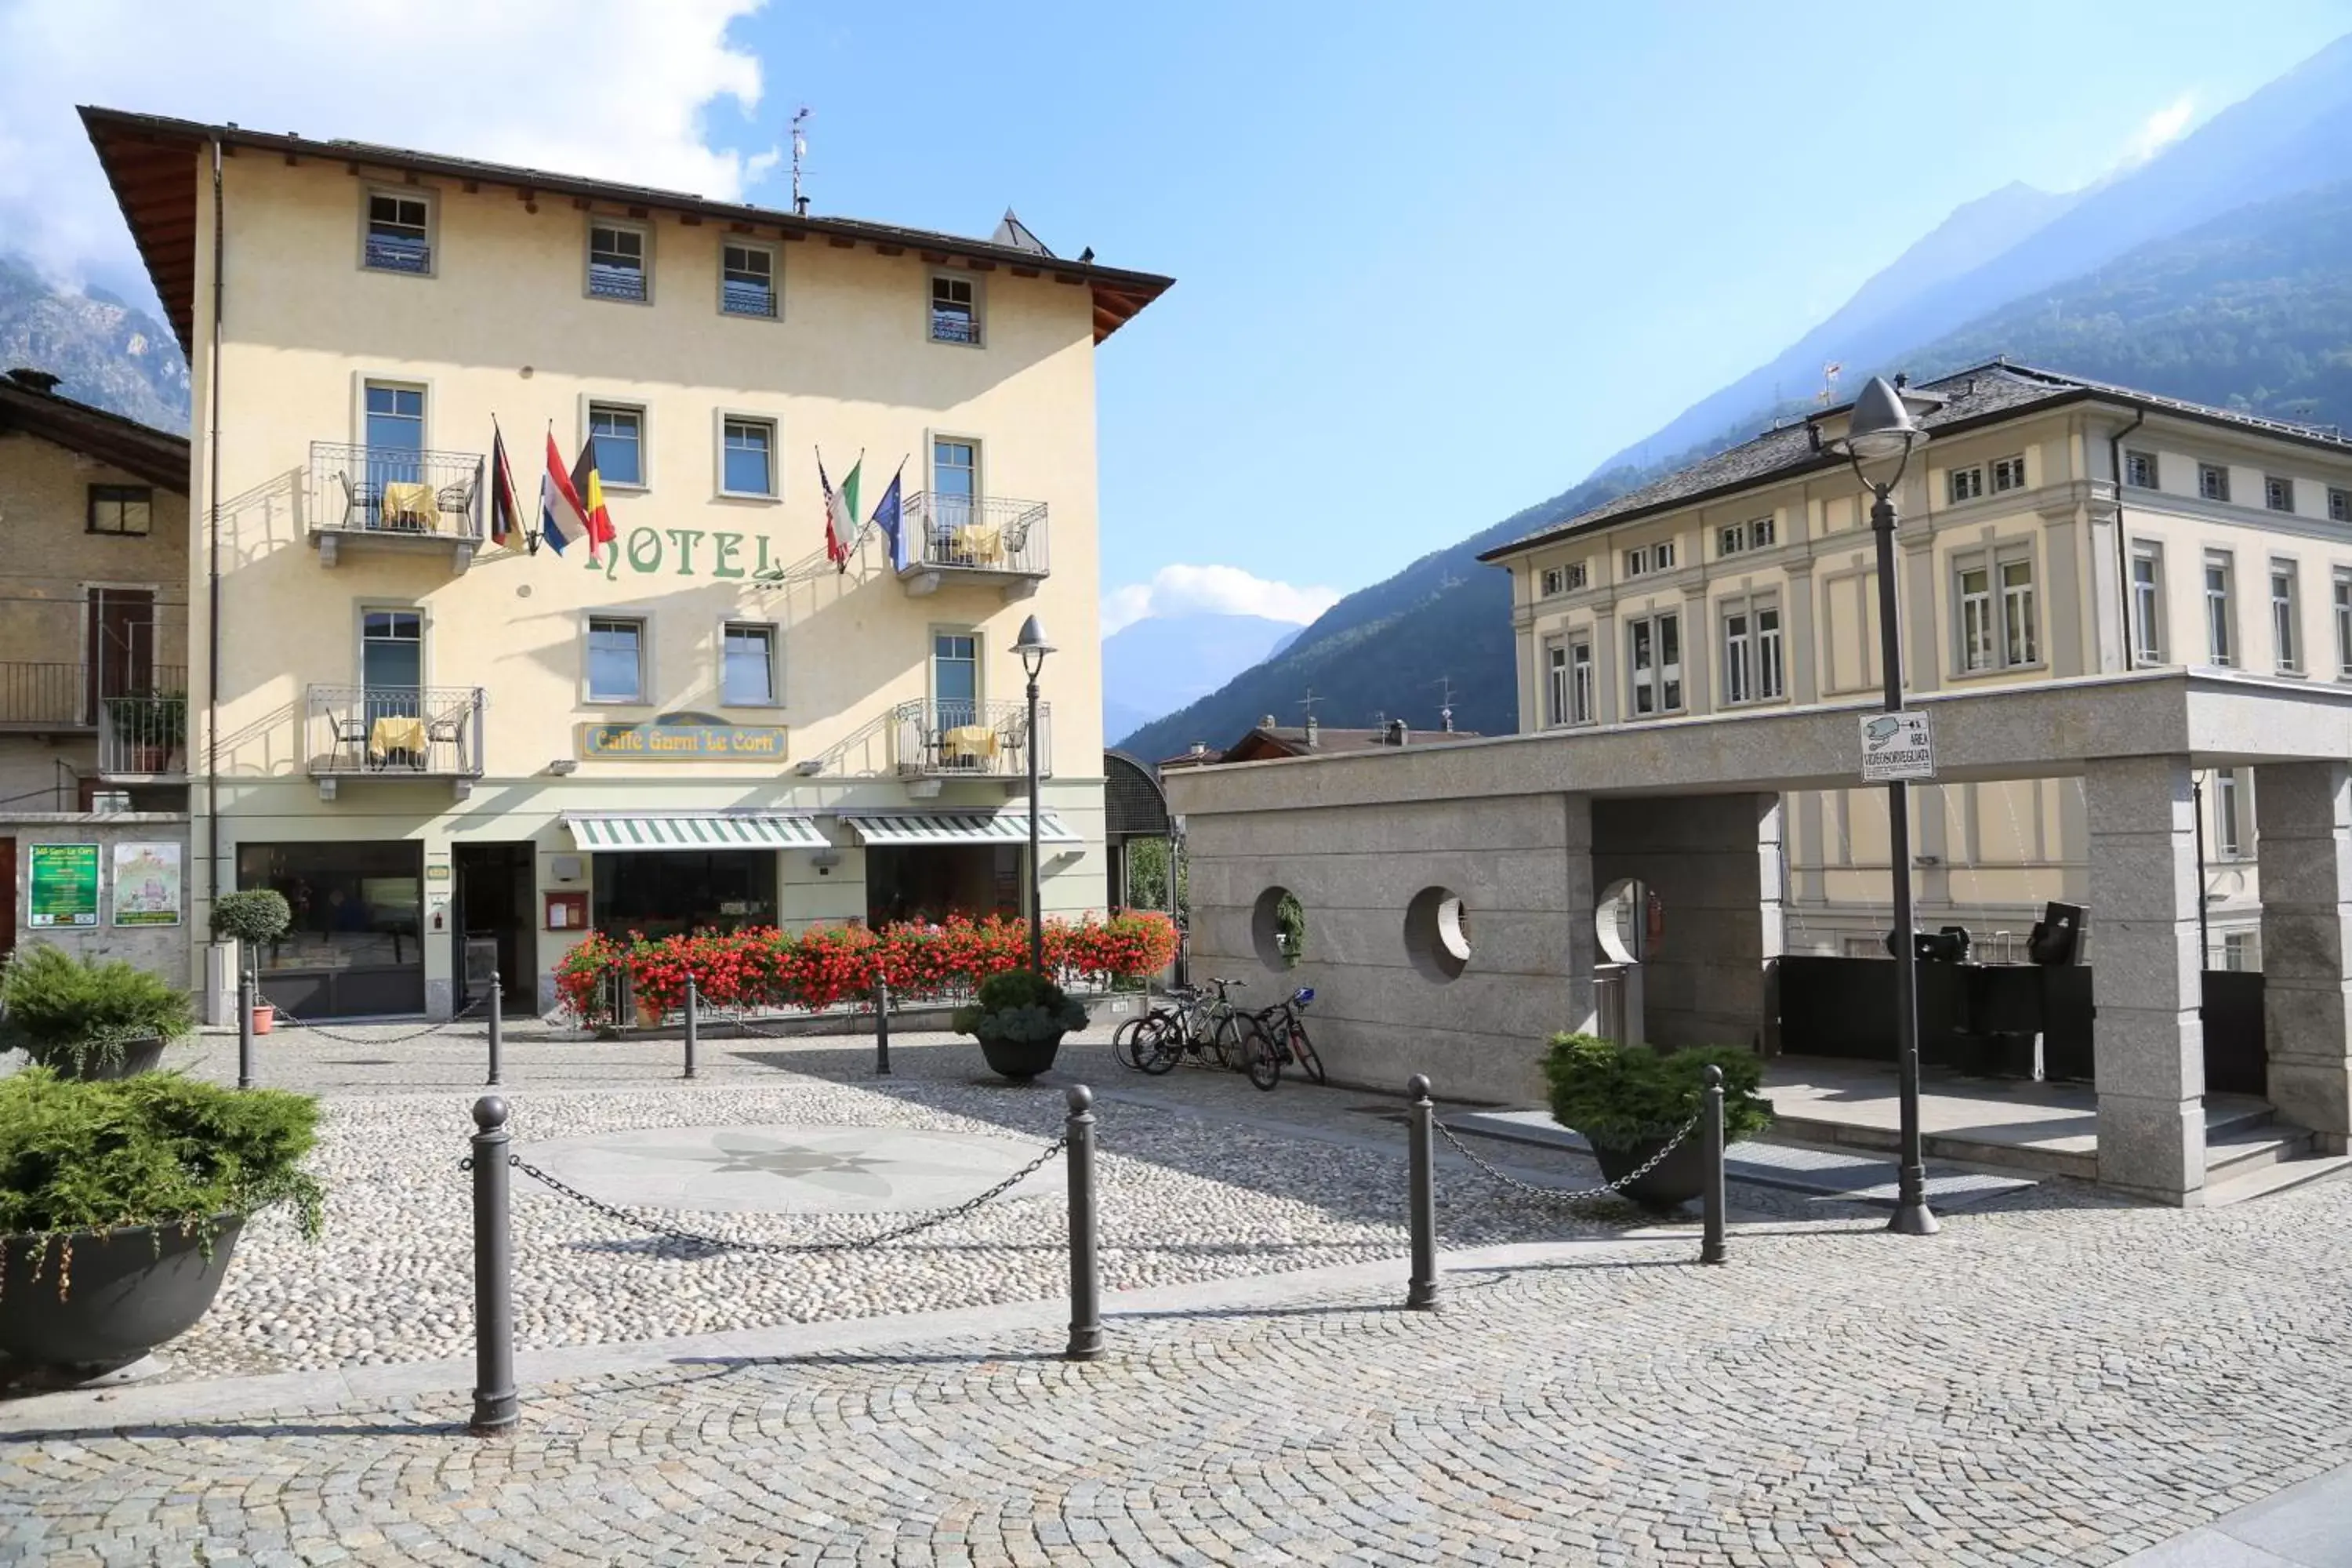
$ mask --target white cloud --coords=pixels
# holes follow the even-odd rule
[[[328,138],[346,138],[733,198],[774,161],[769,153],[715,150],[704,138],[703,110],[723,97],[752,110],[762,90],[759,61],[725,39],[728,26],[763,0],[339,0],[331,8],[298,0],[222,0],[167,5],[149,0],[32,0],[0,7],[0,247],[22,252],[56,277],[139,289],[143,273],[74,109],[80,102]]]
[[[1193,614],[1224,614],[1252,616],[1297,625],[1309,624],[1339,600],[1339,591],[1327,587],[1297,585],[1260,578],[1242,569],[1224,565],[1171,564],[1159,569],[1148,583],[1117,587],[1102,595],[1102,632],[1107,637],[1143,618]]]
[[[2146,163],[2187,132],[2194,113],[2195,97],[2194,92],[2185,92],[2171,103],[2149,115],[2130,139],[2124,161],[2126,168]]]

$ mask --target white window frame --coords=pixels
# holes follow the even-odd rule
[[[1632,617],[1626,624],[1628,700],[1627,717],[1636,719],[1661,717],[1684,711],[1687,702],[1687,684],[1684,662],[1688,651],[1683,646],[1678,609]],[[1669,661],[1664,656],[1670,635],[1675,657]],[[1645,646],[1650,662],[1643,662]]]
[[[1676,564],[1676,548],[1675,541],[1671,539],[1658,542],[1651,547],[1651,557],[1654,571],[1672,570]]]
[[[1727,556],[1743,552],[1747,548],[1748,531],[1745,522],[1720,526],[1718,532],[1718,556]]]
[[[2333,605],[2338,654],[2339,678],[2352,680],[2352,568],[2336,567],[2332,574]]]
[[[2269,563],[2270,601],[2275,669],[2283,673],[2298,674],[2303,672],[2300,619],[2299,564],[2291,558],[2273,558]]]
[[[426,187],[372,184],[362,187],[359,218],[359,266],[362,270],[383,275],[430,279],[436,276],[439,256],[437,194]],[[373,219],[373,205],[377,200],[417,203],[425,208],[424,238],[425,266],[420,269],[375,266],[369,258]]]
[[[1769,514],[1750,520],[1747,525],[1748,550],[1753,551],[1772,547],[1777,542],[1777,518]]]
[[[1569,655],[1567,639],[1560,637],[1545,639],[1543,649],[1545,703],[1544,724],[1549,728],[1562,727],[1569,723]]]
[[[737,236],[721,236],[720,240],[717,308],[720,315],[738,320],[781,320],[782,316],[782,259],[781,247]],[[769,308],[763,312],[730,309],[727,291],[730,249],[765,256],[768,265]]]
[[[2200,462],[2198,466],[2198,495],[2202,500],[2226,504],[2231,500],[2230,471],[2227,465]]]
[[[583,235],[583,289],[584,298],[603,302],[651,305],[654,300],[654,234],[651,225],[630,219],[617,218],[589,213]],[[593,268],[597,248],[595,236],[600,229],[636,235],[639,241],[638,257],[641,290],[635,297],[597,291],[593,286]]]
[[[926,690],[936,719],[941,700],[935,679],[939,665],[939,640],[943,637],[969,639],[972,645],[974,709],[984,713],[988,698],[988,660],[986,639],[981,628],[968,623],[938,623],[928,626],[924,666]]]
[[[932,268],[927,274],[922,303],[924,317],[924,335],[927,342],[961,348],[983,349],[987,339],[984,282],[982,275],[969,271]],[[937,336],[937,322],[934,313],[938,285],[942,281],[969,289],[971,331],[970,339]]]
[[[2200,583],[2204,605],[2209,662],[2218,667],[2232,667],[2240,662],[2236,653],[2237,639],[2234,623],[2234,560],[2230,551],[2208,549],[2202,559]]]
[[[1726,706],[1746,706],[1784,700],[1786,691],[1785,631],[1777,594],[1764,593],[1727,599],[1719,604],[1717,619],[1721,662],[1723,700]]]
[[[2341,487],[2329,487],[2326,493],[2326,510],[2329,521],[2340,522],[2352,522],[2352,489]]]
[[[1559,567],[1542,568],[1539,577],[1538,596],[1546,598],[1556,596],[1565,592],[1565,570]]]
[[[2237,769],[2223,768],[2216,771],[2213,811],[2215,825],[2215,851],[2217,858],[2234,861],[2244,858],[2242,789]]]
[[[2164,569],[2162,543],[2150,540],[2135,540],[2132,546],[2131,624],[2135,659],[2141,664],[2165,664]],[[2141,568],[2147,568],[2144,579]]]
[[[715,492],[723,499],[776,501],[782,495],[780,421],[772,416],[721,409],[716,416]],[[727,464],[730,426],[755,426],[764,429],[768,441],[768,488],[763,490],[743,490],[731,488],[728,482]],[[640,423],[640,444],[642,448],[643,426]]]
[[[625,609],[601,609],[581,614],[581,652],[580,702],[583,707],[604,708],[652,706],[654,685],[652,620],[641,612]],[[598,629],[599,623],[627,624],[636,628],[636,658],[638,690],[635,697],[601,696],[594,689],[590,640]]]
[[[2021,453],[1993,460],[1989,466],[1990,487],[1992,493],[1997,494],[2026,489],[2026,457]]]
[[[639,475],[637,482],[617,481],[599,465],[599,479],[606,493],[643,494],[650,491],[654,485],[652,444],[650,440],[650,412],[647,405],[625,400],[583,394],[579,400],[578,444],[574,447],[572,461],[576,464],[579,447],[584,447],[593,438],[594,416],[600,411],[632,414],[636,419]]]
[[[2265,510],[2291,514],[2295,510],[2295,482],[2292,477],[2266,474],[2263,479],[2263,497]]]
[[[717,634],[718,668],[718,692],[720,708],[777,709],[783,705],[782,626],[772,621],[736,618],[720,621]],[[734,699],[728,690],[727,677],[730,637],[740,632],[758,632],[766,640],[768,699],[757,701],[744,701]]]
[[[1596,674],[1591,638],[1588,637],[1570,637],[1568,642],[1569,685],[1569,722],[1573,725],[1591,725],[1598,720]]]
[[[1585,562],[1580,561],[1569,564],[1565,569],[1566,591],[1572,592],[1582,590],[1589,584],[1589,568]]]
[[[1956,672],[1966,676],[2041,667],[2042,663],[2039,619],[2040,597],[2032,545],[2012,542],[1954,555],[1952,563]],[[1983,589],[1971,593],[1968,578],[1978,572],[1983,574]]]
[[[1646,547],[1632,547],[1623,552],[1623,576],[1630,578],[1647,574],[1650,570],[1649,552]]]
[[[2156,451],[2126,449],[2124,483],[2126,487],[2151,489],[2159,489],[2161,471],[2159,456]],[[2145,465],[2144,477],[2138,477],[2142,474],[2141,465]]]
[[[1984,471],[1980,464],[1947,470],[1948,505],[1960,505],[1981,498],[1984,493]]]
[[[2259,966],[2259,932],[2255,931],[2240,931],[2222,933],[2221,940],[2221,969],[2232,972],[2252,972]]]

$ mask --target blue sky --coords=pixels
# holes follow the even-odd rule
[[[793,4],[736,25],[769,69],[759,123],[732,129],[762,146],[794,103],[813,106],[809,181],[818,207],[974,232],[1009,203],[1055,248],[1174,274],[1179,287],[1108,343],[1099,364],[1106,588],[1173,563],[1223,563],[1295,584],[1355,588],[1578,480],[1600,459],[1785,345],[1955,206],[2014,179],[2061,190],[2096,179],[2174,121],[2200,121],[2352,28],[2352,4],[2273,0],[2217,17],[2210,3],[2069,3],[1804,8],[1778,5],[1280,5],[1199,3],[1139,10]],[[1865,37],[1830,37],[1839,16],[1869,17]]]
[[[1099,364],[1104,589],[1121,612],[1266,608],[1294,618],[1579,480],[1601,459],[1788,344],[1953,208],[2014,179],[2058,190],[2087,183],[2236,100],[2352,28],[2352,0],[2273,0],[2221,10],[2209,0],[2025,0],[1823,10],[1760,4],[1240,5],[1207,0],[1145,10],[806,0],[355,0],[328,26],[300,0],[225,0],[183,8],[133,0],[0,0],[0,243],[65,276],[138,287],[137,263],[70,108],[78,100],[378,141],[782,204],[788,181],[772,155],[796,105],[812,107],[808,185],[818,211],[985,235],[1008,204],[1059,251],[1175,275],[1177,288],[1106,344]],[[572,99],[538,91],[528,61],[588,38],[612,65]],[[352,92],[349,61],[404,51],[434,63],[431,94]]]

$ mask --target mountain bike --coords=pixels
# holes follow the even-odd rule
[[[1241,1011],[1231,999],[1229,990],[1245,984],[1241,981],[1211,976],[1206,983],[1216,991],[1213,1001],[1197,991],[1171,994],[1175,1006],[1155,1009],[1139,1023],[1129,1047],[1142,1071],[1156,1075],[1170,1071],[1188,1056],[1204,1064],[1212,1060],[1221,1068],[1244,1068],[1257,1089],[1271,1089],[1278,1083],[1280,1064],[1272,1042],[1251,1016]]]
[[[1300,987],[1282,1002],[1254,1016],[1270,1041],[1280,1062],[1297,1067],[1314,1084],[1327,1083],[1324,1067],[1308,1037],[1302,1017],[1317,994],[1312,987]]]

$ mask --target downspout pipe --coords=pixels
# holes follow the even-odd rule
[[[2129,547],[2125,524],[2123,493],[2126,487],[2123,461],[2123,442],[2145,423],[2147,409],[2137,408],[2133,421],[2109,437],[2112,479],[2115,488],[2116,554],[2118,575],[2122,668],[2126,673],[2135,668]]]
[[[208,594],[205,779],[207,892],[215,904],[222,891],[218,795],[219,762],[218,692],[221,674],[221,513],[220,492],[221,327],[224,294],[223,262],[225,253],[223,164],[225,152],[217,134],[211,139],[212,230],[211,312],[207,386],[208,520]]]

